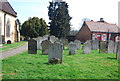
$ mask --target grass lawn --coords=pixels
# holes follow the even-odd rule
[[[10,44],[3,44],[3,46],[4,47],[0,48],[0,53],[2,51],[6,51],[11,49],[16,48],[25,44],[25,41],[19,41],[21,42],[17,42]]]
[[[118,61],[115,59],[116,55],[114,54],[99,54],[97,50],[92,51],[90,54],[82,54],[82,52],[81,50],[77,50],[77,54],[75,55],[68,55],[68,50],[64,50],[63,58],[63,62],[62,64],[52,65],[48,65],[48,55],[41,55],[41,51],[38,51],[38,54],[36,55],[27,54],[27,51],[26,51],[21,54],[11,57],[8,58],[3,60],[2,63],[2,71],[3,79],[118,79]]]

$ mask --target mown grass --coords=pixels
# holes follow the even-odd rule
[[[77,50],[77,54],[75,55],[68,55],[68,49],[64,50],[63,58],[63,62],[62,64],[52,65],[47,64],[48,62],[48,55],[41,55],[41,51],[38,51],[38,54],[36,55],[27,54],[27,51],[26,51],[21,54],[11,57],[8,58],[3,60],[2,63],[2,69],[3,79],[118,79],[118,62],[116,59],[116,55],[114,54],[99,54],[97,49],[93,51],[89,54],[82,54],[82,50]]]
[[[6,51],[12,49],[16,48],[25,44],[25,41],[19,41],[21,42],[17,42],[10,44],[3,44],[2,48],[0,48],[0,52]]]

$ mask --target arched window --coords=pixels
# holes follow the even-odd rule
[[[0,16],[0,36],[2,33],[2,18]]]
[[[10,30],[11,24],[9,19],[7,20],[6,29],[6,37],[10,37]]]

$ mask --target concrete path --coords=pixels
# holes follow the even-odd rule
[[[13,56],[17,54],[24,52],[22,51],[28,50],[28,43],[26,41],[25,45],[22,46],[8,51],[2,52],[2,54],[0,54],[1,59],[4,59],[8,57]]]

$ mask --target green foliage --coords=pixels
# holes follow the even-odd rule
[[[69,15],[68,8],[68,4],[65,2],[59,2],[61,3],[55,2],[56,3],[51,2],[48,4],[50,4],[48,8],[49,11],[48,12],[49,19],[52,21],[48,23],[51,25],[49,26],[50,30],[50,34],[55,36],[59,38],[64,37],[65,37],[69,34],[70,30],[70,20],[72,19]]]
[[[21,35],[25,36],[27,38],[31,37],[30,38],[46,35],[44,34],[48,34],[48,28],[46,23],[45,20],[41,19],[43,18],[39,19],[38,17],[32,17],[34,18],[30,18],[22,24],[21,33]]]
[[[41,55],[41,50],[40,52],[39,50],[37,55],[26,54],[29,53],[26,51],[21,54],[15,55],[17,56],[10,57],[6,59],[2,60],[2,68],[3,79],[118,79],[118,61],[115,59],[116,55],[114,54],[99,54],[97,49],[93,51],[89,54],[82,54],[82,50],[77,50],[77,54],[75,55],[68,55],[69,50],[68,52],[67,48],[65,51],[64,49],[63,60],[62,64],[58,64],[54,65],[50,64],[49,66],[48,61],[48,55]]]

